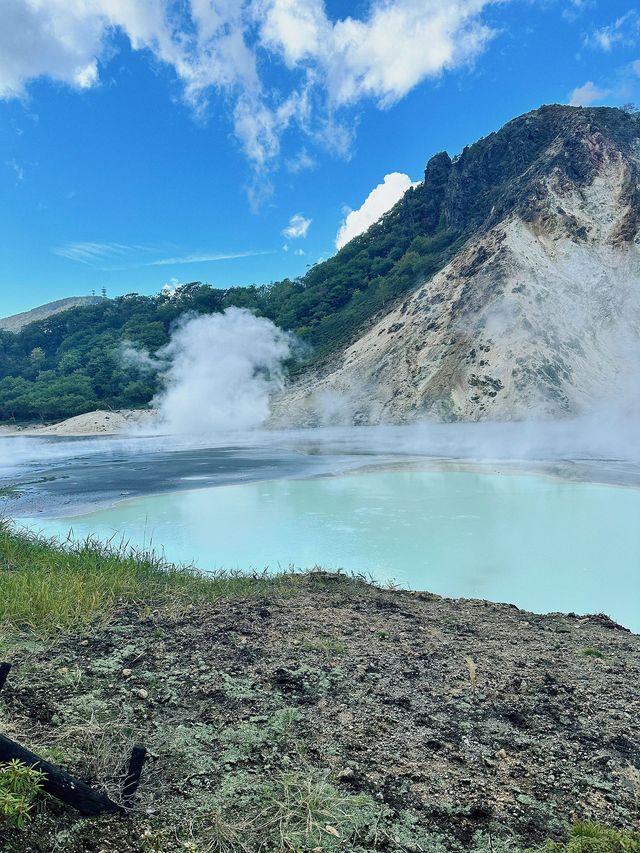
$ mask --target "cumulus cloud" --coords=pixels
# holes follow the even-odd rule
[[[588,81],[584,84],[574,89],[569,96],[569,104],[572,106],[588,106],[601,101],[611,93],[610,90],[599,87],[592,81]]]
[[[310,225],[312,221],[310,218],[305,218],[301,213],[296,213],[291,218],[288,225],[283,229],[282,234],[288,239],[294,239],[306,237]]]
[[[312,63],[323,78],[331,101],[338,105],[352,103],[366,97],[373,97],[382,106],[387,106],[402,97],[421,81],[472,61],[484,49],[494,32],[478,18],[490,0],[379,0],[371,5],[369,12],[362,20],[349,17],[333,22],[327,17],[323,0],[263,0],[253,4],[260,9],[262,43],[272,51],[278,52],[289,69]]]
[[[396,172],[385,175],[383,183],[377,185],[369,194],[359,209],[349,211],[336,236],[336,248],[340,249],[351,240],[368,229],[373,224],[385,213],[394,206],[410,187],[416,186],[406,174]]]
[[[185,0],[182,4],[164,0],[3,0],[3,24],[0,30],[0,97],[23,97],[31,80],[45,76],[83,91],[99,84],[102,61],[114,51],[116,34],[125,34],[134,50],[144,50],[173,71],[183,85],[184,96],[196,112],[205,114],[209,99],[218,92],[229,105],[235,135],[257,172],[266,172],[279,157],[282,135],[295,124],[313,143],[329,146],[338,153],[346,153],[351,139],[350,124],[343,110],[369,98],[382,108],[389,107],[421,82],[472,63],[483,51],[494,34],[482,19],[486,8],[509,0],[373,0],[361,17],[330,18],[323,0]],[[306,153],[292,160],[292,171],[310,166],[313,159]],[[270,84],[269,73],[277,74],[277,86]]]

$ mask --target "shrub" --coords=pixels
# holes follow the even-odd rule
[[[15,759],[7,763],[0,763],[0,825],[4,824],[13,827],[19,828],[23,826],[33,806],[33,801],[42,788],[43,773]]]

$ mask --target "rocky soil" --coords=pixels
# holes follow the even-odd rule
[[[282,771],[321,775],[346,794],[365,793],[383,811],[388,831],[358,842],[326,837],[336,846],[317,849],[410,851],[427,850],[470,850],[479,838],[489,839],[487,851],[504,838],[524,848],[550,837],[562,837],[570,820],[583,817],[627,828],[638,824],[640,783],[640,639],[603,616],[532,615],[510,606],[372,588],[364,584],[321,574],[303,584],[289,597],[211,605],[173,612],[122,611],[112,623],[81,636],[20,643],[2,651],[15,665],[0,699],[0,730],[110,792],[117,792],[116,778],[132,742],[144,743],[151,752],[133,817],[81,820],[69,809],[47,801],[24,831],[5,832],[3,849],[22,853],[245,849],[240,846],[206,847],[206,822],[217,807],[216,792],[232,779],[239,789],[249,780],[270,779]],[[425,839],[438,839],[443,846],[427,847]]]

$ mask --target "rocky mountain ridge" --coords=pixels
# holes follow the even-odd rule
[[[517,419],[533,415],[555,417],[582,412],[624,378],[640,342],[640,119],[616,109],[551,106],[521,116],[453,158],[438,153],[427,165],[425,180],[415,192],[429,195],[417,228],[428,234],[438,223],[467,239],[457,253],[442,269],[377,318],[363,334],[329,363],[293,384],[276,406],[277,418],[305,422],[402,422],[425,416],[454,420]],[[402,200],[387,216],[389,220],[405,215],[406,201]]]

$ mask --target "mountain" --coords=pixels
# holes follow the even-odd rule
[[[618,109],[557,106],[546,106],[518,118],[451,158],[446,152],[434,155],[427,165],[422,183],[411,189],[385,216],[328,260],[315,265],[300,279],[222,290],[194,281],[174,293],[148,297],[132,294],[112,300],[97,300],[24,325],[15,335],[0,330],[0,420],[62,419],[97,409],[143,407],[158,389],[158,376],[122,359],[123,341],[153,352],[167,344],[175,320],[188,313],[213,313],[234,305],[249,308],[297,335],[307,346],[306,362],[293,365],[291,386],[276,404],[274,422],[401,422],[424,416],[446,419],[513,419],[532,415],[559,416],[581,411],[611,390],[634,360],[640,338],[640,117]]]
[[[549,106],[521,116],[451,159],[446,153],[436,155],[427,166],[424,182],[391,210],[375,229],[388,229],[409,215],[417,197],[422,197],[422,219],[416,219],[414,243],[431,237],[438,223],[464,241],[454,256],[434,275],[417,282],[411,293],[379,314],[367,329],[330,361],[298,380],[279,403],[278,417],[309,423],[354,420],[361,423],[402,422],[426,415],[448,420],[517,419],[532,415],[556,417],[580,412],[611,391],[640,349],[640,118],[617,109]],[[376,238],[374,228],[362,241]]]
[[[0,318],[0,329],[11,332],[19,332],[22,328],[31,323],[44,320],[53,315],[81,306],[95,304],[101,301],[101,297],[84,296],[79,297],[70,297],[45,304],[28,311],[9,316],[10,317]]]

